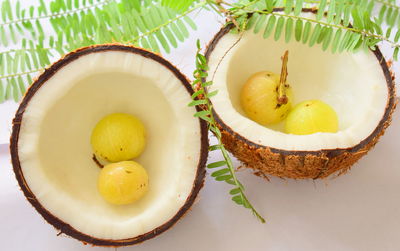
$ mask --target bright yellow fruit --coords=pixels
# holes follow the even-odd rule
[[[121,113],[115,113],[106,116],[98,122],[93,131],[91,137],[91,144],[95,154],[99,157],[110,162],[115,162],[129,160],[140,155],[144,149],[145,145],[145,130],[144,126],[140,120],[132,115]]]
[[[98,180],[98,189],[100,193],[107,202],[117,205],[124,205],[132,203],[138,200],[144,196],[148,190],[149,183],[147,171],[138,163],[133,161],[122,161],[122,162],[107,164],[101,171]]]
[[[287,133],[299,135],[304,135],[311,134],[319,132],[323,132],[336,133],[338,130],[338,118],[336,113],[331,106],[319,100],[308,100],[310,101],[305,101],[298,104],[291,110],[287,117],[286,124],[285,128]]]
[[[278,105],[278,98],[279,94],[278,91],[280,76],[271,72],[263,71],[254,74],[247,80],[241,91],[241,105],[248,117],[258,123],[265,126],[271,124],[277,123],[285,119],[291,107],[292,93],[291,88],[287,86],[286,95],[288,98],[288,103],[283,105]]]

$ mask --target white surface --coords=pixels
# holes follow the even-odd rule
[[[252,175],[247,171],[240,172],[240,177],[247,188],[247,192],[252,202],[267,219],[267,224],[261,224],[246,210],[233,204],[227,194],[229,186],[207,177],[206,183],[199,196],[199,200],[188,214],[170,230],[152,240],[137,246],[122,248],[117,250],[251,250],[333,250],[398,250],[400,245],[400,201],[398,193],[400,185],[400,150],[400,111],[396,110],[392,125],[373,151],[365,157],[346,175],[333,180],[321,181],[285,181],[275,178],[268,182]],[[0,232],[1,250],[23,251],[22,250],[36,251],[107,250],[103,248],[93,248],[82,244],[70,238],[56,236],[57,232],[41,218],[25,199],[16,182],[9,159],[8,146],[0,144]],[[219,26],[214,17],[199,18],[201,25],[198,32],[192,34],[189,42],[179,47],[179,53],[167,55],[184,73],[191,77],[193,56],[195,52],[194,40],[199,37],[205,42],[211,38]],[[7,118],[16,108],[0,105],[0,119],[2,125],[10,123]],[[0,138],[8,140],[8,128]],[[210,161],[221,159],[212,152]]]

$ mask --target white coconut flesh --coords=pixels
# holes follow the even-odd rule
[[[101,239],[120,239],[131,238],[149,232],[170,220],[185,203],[191,192],[195,178],[200,155],[200,128],[199,121],[193,118],[194,108],[189,108],[190,96],[185,88],[172,72],[159,63],[136,54],[116,51],[107,51],[88,54],[73,61],[62,68],[39,89],[30,101],[23,115],[18,145],[20,164],[27,184],[42,206],[55,216],[82,233]],[[93,152],[90,143],[91,132],[97,122],[106,115],[118,112],[127,113],[138,117],[145,125],[147,132],[147,145],[141,156],[136,159],[147,170],[149,177],[149,191],[142,199],[130,205],[118,206],[107,203],[100,195],[97,189],[97,180],[100,169],[91,158]]]
[[[339,54],[333,54],[329,51],[323,52],[319,45],[309,47],[292,39],[289,43],[285,43],[284,38],[275,41],[272,36],[266,39],[262,38],[262,32],[255,34],[251,30],[241,35],[229,33],[223,36],[216,45],[209,57],[209,80],[215,81],[209,90],[219,90],[219,94],[212,98],[213,107],[221,120],[235,132],[253,143],[278,149],[293,151],[309,151],[325,149],[347,148],[357,145],[374,131],[383,117],[388,100],[389,91],[383,71],[375,55],[370,51],[366,52],[362,50],[355,53],[346,52]],[[280,74],[281,64],[281,58],[285,51],[289,49],[288,74],[288,82],[293,89],[293,105],[306,100],[315,99],[321,100],[332,106],[338,115],[339,123],[339,131],[335,133],[318,133],[307,135],[294,135],[284,133],[284,122],[266,127],[253,121],[247,117],[240,103],[240,92],[247,79],[253,74],[260,71],[270,71]],[[311,19],[314,14],[303,14]]]

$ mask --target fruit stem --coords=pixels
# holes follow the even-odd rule
[[[95,163],[96,163],[99,168],[103,168],[105,166],[103,165],[102,165],[96,157],[94,153],[92,159]]]
[[[281,70],[280,81],[278,89],[278,105],[283,105],[288,103],[288,98],[286,95],[287,84],[286,84],[288,72],[287,69],[288,56],[289,52],[290,51],[286,50],[283,57],[282,58],[282,66]]]

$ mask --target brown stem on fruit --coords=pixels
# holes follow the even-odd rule
[[[287,84],[286,84],[288,72],[287,69],[288,56],[289,52],[290,51],[286,50],[284,55],[282,58],[282,66],[281,70],[280,81],[278,89],[278,105],[283,105],[288,103],[288,98],[286,95]]]
[[[96,157],[94,153],[92,159],[95,163],[96,163],[99,168],[103,168],[105,166],[103,165],[102,165]]]

